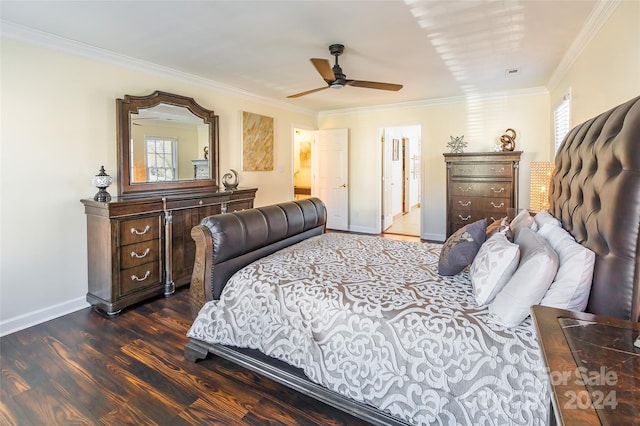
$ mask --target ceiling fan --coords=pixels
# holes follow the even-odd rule
[[[287,98],[296,98],[329,88],[339,89],[348,85],[358,87],[392,91],[399,91],[403,86],[398,84],[383,83],[377,82],[357,80],[351,80],[347,79],[338,63],[338,58],[344,51],[344,45],[340,44],[331,44],[329,48],[330,53],[335,56],[335,65],[331,67],[328,60],[324,59],[312,58],[310,60],[327,84],[327,86],[287,96]]]

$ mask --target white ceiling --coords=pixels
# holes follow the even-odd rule
[[[298,107],[318,111],[427,100],[491,92],[546,87],[571,47],[592,26],[594,11],[603,5],[596,0],[503,0],[271,1],[2,1],[0,8],[4,36],[9,36],[22,26],[208,80],[219,86],[227,86]],[[327,46],[340,42],[347,47],[339,62],[348,78],[405,85],[398,93],[349,86],[339,90],[325,90],[295,99],[286,99],[288,95],[321,87],[326,84],[310,62],[310,58],[325,58],[334,63]],[[504,75],[507,69],[519,69],[513,77]]]

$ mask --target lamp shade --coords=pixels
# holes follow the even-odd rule
[[[555,166],[554,162],[547,161],[545,162],[531,162],[530,173],[531,184],[530,187],[530,210],[533,211],[547,210],[550,206],[549,201],[549,188],[551,179]]]

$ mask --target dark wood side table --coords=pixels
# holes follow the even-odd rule
[[[562,425],[631,425],[640,424],[640,349],[634,347],[634,341],[640,334],[640,323],[540,306],[532,306],[532,313],[542,354],[546,365],[552,397],[552,402],[556,423]]]

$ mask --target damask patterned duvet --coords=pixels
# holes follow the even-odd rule
[[[230,279],[219,301],[208,302],[202,309],[188,333],[189,337],[212,343],[252,348],[302,369],[310,379],[344,395],[387,411],[411,424],[513,424],[524,425],[545,424],[548,417],[549,397],[545,383],[540,378],[540,352],[530,318],[512,330],[492,322],[489,312],[475,305],[468,272],[445,278],[436,273],[441,245],[391,240],[373,236],[329,233],[307,240],[263,258],[239,271]]]

